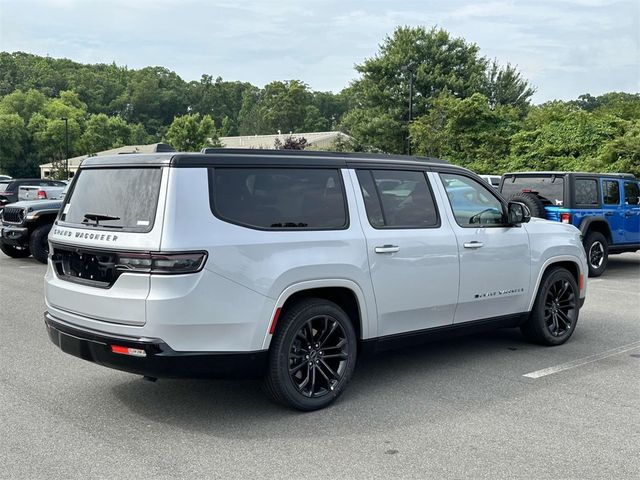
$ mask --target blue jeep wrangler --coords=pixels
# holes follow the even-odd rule
[[[524,172],[522,173],[506,173],[501,177],[500,192],[508,199],[521,202],[528,206],[533,216],[555,221],[572,224],[581,230],[589,265],[589,275],[593,277],[600,276],[606,268],[609,254],[628,252],[640,250],[640,183],[632,174],[603,174],[564,172]]]

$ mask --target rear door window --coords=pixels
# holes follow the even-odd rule
[[[109,230],[110,229],[137,232],[148,232],[152,229],[156,213],[161,181],[162,172],[160,168],[123,168],[119,169],[85,169],[80,171],[70,192],[67,196],[59,220],[65,224]]]
[[[599,205],[597,182],[595,179],[575,179],[575,203],[579,205]]]
[[[616,205],[620,204],[620,191],[619,182],[616,180],[603,180],[603,200],[605,205]]]
[[[331,230],[348,228],[348,222],[346,201],[341,173],[338,169],[285,168],[225,168],[209,169],[210,204],[212,212],[219,218],[228,222],[258,229],[275,230]]]
[[[427,228],[439,226],[439,220],[436,206],[424,172],[420,171],[378,170],[358,170],[357,174],[370,224],[375,228]]]

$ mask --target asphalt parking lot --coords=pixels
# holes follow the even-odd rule
[[[589,281],[588,297],[573,338],[563,347],[547,348],[526,344],[516,330],[503,330],[389,353],[362,361],[347,392],[335,405],[323,411],[303,414],[284,409],[267,401],[257,381],[169,380],[148,383],[135,376],[99,367],[62,353],[49,342],[42,319],[44,267],[32,259],[16,260],[0,256],[0,478],[296,478],[301,479],[326,478],[640,478],[640,254],[613,256],[603,277]]]

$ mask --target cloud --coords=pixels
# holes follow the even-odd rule
[[[174,70],[187,80],[199,79],[203,73],[262,85],[272,80],[298,78],[317,89],[339,91],[358,75],[352,66],[377,53],[378,45],[399,25],[439,26],[480,46],[482,55],[516,65],[537,86],[536,101],[574,97],[590,89],[595,93],[609,90],[638,89],[639,39],[639,6],[636,0],[428,0],[404,0],[400,2],[377,0],[309,0],[302,2],[295,0],[113,0],[106,2],[71,0],[0,0],[0,50],[29,52],[93,63],[116,63],[135,68],[151,65],[162,65]]]

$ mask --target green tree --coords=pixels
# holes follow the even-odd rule
[[[25,175],[31,175],[34,167],[26,162],[26,156],[25,145],[28,139],[28,132],[26,128],[24,120],[17,114],[13,113],[8,114],[0,113],[0,173],[8,174],[17,177]]]
[[[479,48],[461,38],[455,38],[443,29],[416,27],[399,27],[383,41],[377,55],[356,66],[356,70],[363,76],[352,84],[351,92],[356,108],[345,115],[342,124],[360,142],[390,152],[402,152],[404,143],[401,139],[406,137],[406,122],[408,118],[409,78],[413,77],[413,118],[423,115],[428,109],[431,100],[446,90],[454,97],[463,98],[481,90],[485,82],[487,61],[479,55]],[[382,123],[395,130],[385,135],[387,142],[377,135],[377,129],[359,125],[360,121],[370,125]],[[371,118],[381,116],[379,122]]]
[[[91,114],[86,122],[85,128],[81,136],[79,146],[80,150],[87,154],[94,153],[126,145],[135,144],[146,143],[146,133],[141,125],[134,125],[128,124],[125,120],[120,117],[110,117],[104,114]],[[142,127],[142,131],[138,130]]]
[[[17,90],[7,95],[0,100],[0,113],[16,113],[22,118],[24,122],[28,122],[33,114],[42,110],[47,100],[47,98],[40,92],[34,89],[31,89],[25,92],[21,90]]]
[[[190,114],[181,116],[175,118],[168,130],[166,136],[168,141],[176,150],[183,151],[198,151],[203,148],[209,146],[221,146],[219,140],[214,121],[209,115],[201,116],[198,114]]]
[[[505,105],[491,107],[490,102],[483,94],[476,93],[466,99],[459,99],[447,93],[443,93],[433,101],[430,110],[411,125],[411,137],[415,153],[428,156],[441,157],[454,163],[468,167],[480,173],[491,173],[509,157],[511,136],[519,130],[519,112],[516,107]]]
[[[530,106],[530,100],[536,90],[529,85],[528,81],[523,78],[521,73],[516,70],[516,68],[508,64],[503,68],[494,60],[489,67],[486,74],[485,84],[482,90],[488,99],[491,106],[506,105],[513,106],[519,108],[524,115]]]

